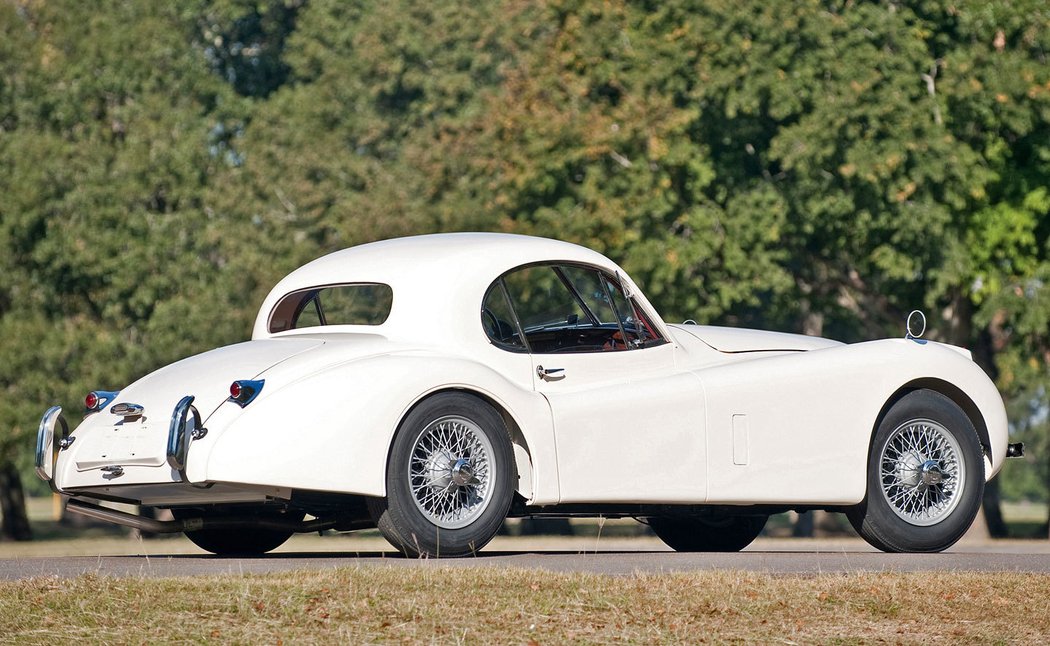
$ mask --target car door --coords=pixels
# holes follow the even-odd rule
[[[625,293],[617,277],[597,268],[571,264],[539,264],[509,272],[492,286],[485,307],[501,314],[490,314],[489,328],[498,331],[509,350],[528,351],[532,361],[534,387],[548,402],[553,416],[562,503],[611,502],[634,503],[657,502],[678,503],[703,501],[706,496],[706,446],[702,388],[697,376],[675,369],[675,347],[658,333],[647,317]]]

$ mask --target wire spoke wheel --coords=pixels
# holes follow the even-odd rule
[[[505,420],[496,409],[471,394],[450,392],[432,395],[414,407],[400,424],[389,452],[385,496],[366,498],[369,512],[383,536],[396,548],[408,557],[461,557],[474,555],[496,535],[510,509],[517,479],[513,447]]]
[[[447,416],[430,423],[417,438],[411,452],[407,475],[412,498],[420,512],[433,524],[443,529],[458,529],[471,524],[485,511],[491,499],[490,493],[494,477],[493,448],[487,436],[474,422],[459,416]]]
[[[948,548],[963,536],[974,520],[980,507],[984,489],[985,463],[984,451],[974,423],[959,405],[945,395],[928,389],[919,389],[905,394],[888,409],[875,431],[868,458],[865,497],[860,503],[849,508],[847,514],[853,527],[871,545],[886,552],[937,552]]]
[[[966,476],[965,464],[961,459],[961,448],[953,435],[941,424],[926,418],[906,422],[893,431],[882,448],[880,460],[880,479],[882,492],[892,511],[904,521],[917,526],[929,526],[937,523],[950,514],[958,504]]]

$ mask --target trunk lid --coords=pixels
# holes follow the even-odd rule
[[[128,466],[160,467],[165,464],[168,429],[174,408],[182,397],[193,394],[198,411],[205,419],[228,398],[230,384],[237,379],[254,379],[276,365],[324,345],[324,340],[312,338],[288,338],[252,341],[216,349],[178,361],[145,376],[123,389],[104,409],[88,415],[73,434],[80,440],[71,447],[77,470],[89,470],[112,464]],[[138,404],[144,409],[140,417],[125,418],[109,412],[111,407],[119,403]]]

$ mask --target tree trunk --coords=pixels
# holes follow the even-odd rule
[[[802,320],[801,325],[803,334],[818,337],[822,336],[824,319],[823,313],[812,311],[808,298],[803,300],[801,304]],[[815,512],[802,512],[799,513],[792,529],[792,537],[813,537],[815,529]]]
[[[815,526],[814,512],[800,512],[792,530],[792,537],[800,538],[805,537],[813,538],[814,534]]]
[[[995,361],[995,353],[1001,349],[1002,342],[1002,332],[998,328],[998,323],[994,321],[988,330],[984,330],[977,335],[977,340],[972,352],[974,360],[986,373],[993,382],[998,380],[998,370]],[[1009,530],[1003,518],[1001,507],[1000,489],[998,479],[994,479],[986,484],[982,505],[989,533],[992,538],[1005,538],[1009,536]]]
[[[989,534],[992,538],[1007,538],[1010,534],[1002,515],[1000,500],[1000,492],[998,479],[994,479],[986,484],[983,499],[983,510]]]
[[[0,535],[6,540],[27,541],[32,539],[32,534],[26,510],[24,492],[18,471],[13,464],[7,463],[0,467],[0,514],[2,518],[0,525]]]
[[[550,535],[567,536],[573,535],[573,530],[569,519],[565,518],[525,518],[521,520],[520,529],[520,536]]]
[[[971,349],[973,359],[986,373],[993,382],[998,380],[998,371],[994,356],[1006,344],[999,317],[995,317],[989,327],[980,331],[974,336],[972,325],[972,305],[967,297],[957,296],[942,317],[950,322],[946,342],[965,347],[970,341],[971,337],[975,337]],[[1006,538],[1010,534],[1003,517],[998,479],[986,483],[982,504],[983,512],[989,535],[993,538]]]

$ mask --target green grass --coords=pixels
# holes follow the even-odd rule
[[[158,579],[85,577],[68,580],[43,578],[0,584],[0,632],[6,643],[154,643],[177,642],[267,644],[296,643],[465,643],[490,644],[770,642],[789,643],[1045,643],[1050,637],[1050,576],[1013,574],[861,574],[805,577],[719,572],[621,577],[482,568],[374,567],[261,575]]]

